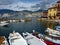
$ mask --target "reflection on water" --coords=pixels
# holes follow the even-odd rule
[[[43,25],[47,28],[56,29],[54,28],[60,24],[58,22],[48,21],[42,21]]]

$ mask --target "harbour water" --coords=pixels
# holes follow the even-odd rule
[[[0,36],[6,36],[8,39],[9,33],[10,33],[14,30],[20,33],[21,34],[24,32],[32,32],[32,30],[36,30],[36,31],[44,34],[44,32],[46,28],[43,24],[42,22],[38,22],[36,19],[36,17],[32,18],[32,21],[30,22],[23,22],[15,23],[11,23],[7,26],[9,27],[0,27]]]

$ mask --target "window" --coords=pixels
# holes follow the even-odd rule
[[[54,13],[54,18],[57,18],[55,16],[57,15]]]
[[[51,9],[50,10],[51,12]]]
[[[53,10],[56,11],[56,8]]]
[[[52,19],[51,14],[50,12],[49,18]]]

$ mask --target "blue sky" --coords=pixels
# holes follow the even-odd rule
[[[46,9],[52,5],[50,4],[54,4],[58,1],[56,0],[0,0],[0,9],[10,9],[19,11],[24,10],[30,10],[35,11],[41,9]]]

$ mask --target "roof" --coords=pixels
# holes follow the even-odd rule
[[[55,6],[48,8],[49,9],[58,8]]]

